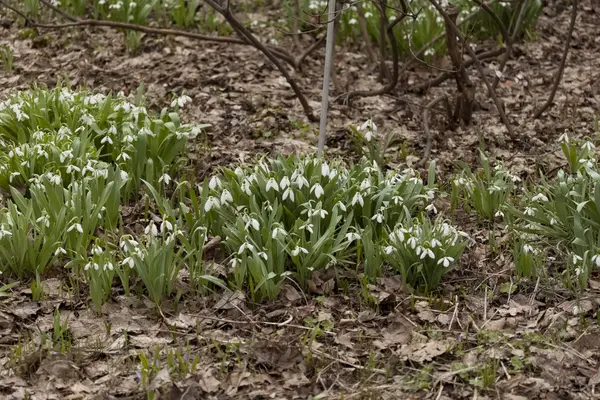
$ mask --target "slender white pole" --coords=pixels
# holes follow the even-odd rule
[[[326,42],[326,53],[324,71],[321,108],[320,123],[320,128],[318,144],[318,154],[319,156],[323,154],[326,136],[328,111],[329,95],[329,87],[333,57],[334,35],[334,28],[336,13],[336,0],[329,0],[328,11],[328,22]]]

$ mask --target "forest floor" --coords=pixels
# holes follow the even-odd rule
[[[488,249],[488,231],[465,216],[457,223],[474,239],[464,266],[448,277],[438,298],[418,298],[406,292],[397,277],[387,276],[369,287],[378,307],[363,303],[361,297],[328,292],[325,276],[309,294],[287,285],[277,302],[253,304],[238,292],[172,302],[158,315],[153,304],[142,298],[116,295],[97,316],[77,293],[66,292],[59,278],[44,280],[44,301],[31,302],[31,289],[23,284],[0,302],[0,397],[7,399],[82,399],[147,398],[138,376],[141,354],[147,355],[156,370],[147,387],[159,391],[161,399],[316,399],[320,398],[359,399],[593,399],[595,386],[600,380],[600,326],[595,317],[600,305],[600,276],[596,275],[577,305],[585,313],[574,316],[575,301],[567,291],[534,282],[520,282],[517,292],[501,290],[511,278],[511,259]],[[250,162],[259,154],[277,155],[314,150],[319,126],[308,121],[282,76],[259,52],[248,46],[207,43],[189,39],[145,36],[141,52],[134,57],[126,53],[120,33],[104,28],[45,31],[35,39],[23,38],[23,29],[12,26],[0,28],[0,44],[10,44],[16,53],[13,73],[0,72],[0,96],[38,84],[53,86],[60,81],[101,91],[134,93],[142,82],[149,107],[157,110],[169,104],[174,93],[191,95],[195,104],[182,112],[185,122],[212,124],[205,138],[201,136],[189,156],[200,180],[220,166]],[[434,136],[432,156],[441,175],[450,172],[458,159],[476,167],[481,148],[524,178],[536,178],[539,169],[551,170],[562,164],[555,140],[566,131],[577,137],[594,136],[594,123],[600,112],[600,10],[583,0],[564,75],[552,108],[539,119],[532,119],[533,111],[546,100],[559,62],[570,14],[570,6],[545,5],[535,39],[518,45],[515,59],[510,61],[497,91],[517,136],[510,137],[473,69],[481,111],[475,112],[472,125],[447,131],[444,114],[434,111],[431,126]],[[349,105],[334,103],[330,106],[328,154],[352,158],[356,155],[346,127],[373,118],[381,132],[396,130],[399,140],[390,151],[390,166],[416,165],[424,149],[423,106],[443,92],[453,96],[455,85],[451,79],[423,94],[410,94],[409,87],[438,74],[421,66],[402,76],[394,95],[357,99]],[[339,48],[335,67],[341,87],[332,96],[341,96],[345,90],[377,88],[376,72],[366,70],[366,56]],[[295,75],[314,110],[318,113],[323,65],[322,49],[306,59],[302,72]],[[179,366],[179,374],[167,365],[165,349],[198,361],[194,372]],[[50,353],[38,349],[47,336],[59,340],[70,351]],[[409,154],[399,155],[402,142]]]

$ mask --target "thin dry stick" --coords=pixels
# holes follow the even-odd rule
[[[296,46],[299,46],[299,30],[300,12],[301,14],[300,5],[300,0],[294,0],[293,13],[292,29],[293,39]]]
[[[4,0],[0,0],[0,4],[14,12],[23,18],[33,27],[45,29],[63,29],[72,27],[89,26],[106,27],[136,31],[154,35],[175,36],[184,37],[211,42],[236,44],[243,45],[253,45],[246,41],[234,38],[204,35],[181,30],[161,28],[153,28],[146,26],[115,21],[111,21],[87,19],[77,19],[63,12],[62,11],[61,15],[73,22],[61,24],[47,24],[39,23],[29,18],[22,12],[7,4]],[[277,46],[267,45],[268,48],[278,57],[294,67],[296,65],[294,58],[283,49]]]
[[[540,117],[552,104],[563,74],[565,67],[571,40],[574,29],[577,16],[578,8],[578,0],[573,0],[572,10],[570,23],[560,64],[559,69],[557,72],[550,96],[545,103],[539,110],[535,112],[534,117],[536,119]]]
[[[319,119],[313,114],[312,110],[300,88],[284,66],[279,61],[268,48],[255,38],[232,14],[230,9],[221,6],[213,0],[205,0],[205,2],[222,15],[237,33],[244,37],[249,41],[269,59],[278,69],[291,87],[302,106],[305,114],[310,121],[315,122]]]
[[[412,92],[420,92],[426,90],[430,88],[438,85],[449,79],[453,78],[455,72],[444,72],[435,78],[415,86],[410,87],[409,90]],[[486,60],[501,55],[506,52],[506,48],[502,47],[497,49],[492,50],[481,53],[478,56],[480,61]],[[474,60],[470,58],[463,63],[464,68],[468,68],[474,64]]]
[[[424,107],[423,114],[423,125],[424,131],[426,138],[426,146],[424,152],[423,158],[419,163],[419,165],[425,165],[429,159],[431,152],[433,140],[433,136],[429,128],[429,113],[431,109],[441,102],[444,102],[448,116],[449,121],[453,120],[452,119],[452,109],[449,101],[446,95],[442,95],[429,103]]]
[[[495,92],[486,76],[480,61],[475,53],[466,42],[465,38],[460,32],[455,24],[450,19],[447,14],[436,0],[430,0],[431,3],[450,25],[461,42],[465,43],[465,47],[470,56],[473,60],[482,80],[486,86],[489,94],[492,98],[502,121],[511,137],[514,137],[514,132],[506,115],[502,104],[498,98]]]
[[[298,58],[296,62],[296,69],[301,70],[301,67],[305,58],[309,55],[315,50],[322,45],[326,38],[326,36],[324,35],[316,41]]]

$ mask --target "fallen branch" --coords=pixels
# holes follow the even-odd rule
[[[431,109],[441,102],[444,102],[449,121],[452,123],[453,116],[452,115],[452,108],[450,103],[446,95],[442,95],[429,103],[424,107],[423,114],[423,125],[424,131],[426,138],[426,145],[423,157],[419,163],[420,166],[425,165],[429,159],[431,152],[433,141],[433,136],[429,128],[429,114]]]
[[[313,114],[312,109],[308,103],[301,89],[284,66],[280,62],[270,49],[259,41],[234,17],[229,8],[225,8],[220,5],[214,0],[205,0],[206,3],[223,16],[235,31],[250,42],[268,58],[277,68],[285,78],[288,83],[291,87],[302,106],[305,114],[310,121],[315,122],[319,119]]]
[[[508,132],[511,137],[514,137],[514,132],[505,114],[503,106],[486,76],[481,63],[475,53],[467,43],[464,47],[474,61],[474,63],[480,75],[481,80],[483,81],[487,88],[490,96],[494,102],[499,115]],[[436,0],[430,0],[431,4],[438,10],[448,25],[453,29],[456,36],[461,42],[466,43],[465,38],[454,23],[450,19],[447,14]]]
[[[575,24],[578,10],[578,0],[573,0],[571,18],[561,60],[558,71],[557,71],[551,93],[549,97],[542,107],[534,113],[534,118],[536,119],[540,117],[552,104],[563,74],[566,65],[566,61]]]

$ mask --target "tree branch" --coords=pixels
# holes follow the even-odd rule
[[[215,1],[213,0],[204,0],[205,2],[223,16],[236,32],[241,36],[249,41],[252,45],[263,53],[277,68],[285,78],[288,83],[291,87],[302,106],[305,114],[309,120],[315,122],[319,119],[313,114],[312,110],[300,88],[284,66],[280,62],[275,56],[272,51],[255,38],[250,32],[239,23],[228,8],[224,8]]]
[[[444,18],[446,22],[454,31],[454,32],[461,42],[465,43],[465,48],[473,60],[482,80],[487,87],[489,95],[493,100],[499,115],[508,132],[511,137],[514,137],[514,132],[505,114],[503,106],[486,76],[480,61],[475,53],[466,42],[464,37],[454,23],[450,19],[447,14],[436,0],[429,0],[432,4]]]

